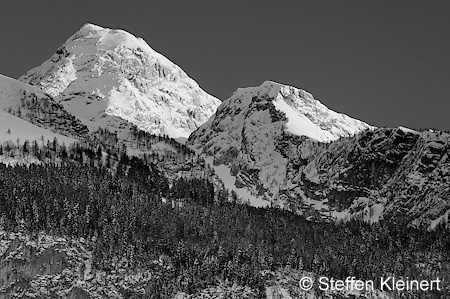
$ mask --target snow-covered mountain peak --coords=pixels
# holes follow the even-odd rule
[[[104,28],[93,24],[87,23],[71,37],[66,42],[63,46],[79,46],[72,43],[76,40],[90,40],[95,41],[95,46],[100,49],[107,50],[113,50],[120,47],[131,49],[137,49],[142,51],[153,52],[155,53],[151,53],[160,57],[157,57],[167,62],[171,62],[163,56],[156,52],[141,38],[136,37],[129,32],[119,29],[114,29]]]
[[[106,29],[102,27],[91,23],[86,23],[80,28],[74,36],[88,36],[94,33],[97,33]]]
[[[178,66],[162,55],[151,48],[142,38],[138,38],[123,30],[114,30],[87,23],[83,26],[62,45],[53,56],[40,66],[33,69],[20,78],[24,82],[35,85],[61,102],[67,110],[78,117],[90,127],[97,127],[109,116],[116,116],[135,124],[142,129],[155,134],[166,134],[172,137],[188,137],[190,133],[202,124],[213,114],[220,103],[218,99],[208,94]]]
[[[280,96],[286,99],[292,98],[294,95],[298,99],[307,100],[305,101],[310,101],[314,100],[313,95],[303,90],[291,86],[276,82],[267,80],[263,82],[260,86],[254,87],[240,88],[234,93],[238,96],[248,93],[254,96],[262,96],[264,95],[269,97],[275,99]]]
[[[282,151],[287,145],[300,143],[304,136],[309,137],[308,142],[327,142],[335,140],[343,136],[350,136],[373,127],[363,122],[338,113],[331,110],[314,98],[312,94],[294,87],[270,81],[265,81],[260,86],[243,88],[237,90],[219,106],[216,113],[204,124],[189,137],[188,143],[208,157],[206,159],[216,167],[216,172],[223,181],[228,183],[228,188],[236,191],[239,196],[249,200],[256,205],[268,204],[260,199],[277,198],[279,189],[285,186],[289,156]]]
[[[240,88],[231,96],[230,101],[234,102],[240,98],[238,102],[243,103],[242,99],[246,99],[245,103],[249,103],[255,99],[259,101],[263,98],[273,104],[277,110],[286,115],[287,119],[286,130],[295,135],[306,136],[321,141],[329,141],[337,139],[342,136],[351,136],[365,129],[373,127],[361,121],[351,118],[346,115],[338,113],[329,109],[319,101],[315,99],[312,94],[304,90],[291,86],[271,81],[265,81],[260,86],[254,87]]]
[[[85,23],[80,29],[79,31],[100,31],[106,29],[98,25],[90,23]]]

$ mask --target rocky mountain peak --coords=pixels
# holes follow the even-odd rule
[[[220,103],[218,99],[208,94],[178,66],[162,55],[154,50],[141,38],[137,38],[126,31],[110,29],[91,24],[85,24],[60,47],[52,57],[39,66],[26,73],[20,80],[38,87],[61,102],[69,112],[81,119],[87,126],[95,128],[109,116],[119,117],[137,125],[141,129],[156,134],[166,134],[173,138],[186,137],[209,118],[213,114]]]

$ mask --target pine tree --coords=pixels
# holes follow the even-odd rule
[[[22,148],[24,155],[25,155],[29,154],[30,150],[30,144],[29,140],[26,140],[23,145],[23,150]]]
[[[111,166],[111,155],[108,153],[106,153],[106,168],[108,168],[108,170]]]
[[[68,155],[66,147],[64,143],[64,141],[62,145],[60,148],[60,156],[62,160],[66,160],[68,157]]]
[[[100,146],[98,146],[96,156],[97,154],[97,159],[100,160],[102,159],[102,150]]]

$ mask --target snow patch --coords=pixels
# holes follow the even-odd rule
[[[280,111],[285,113],[289,121],[286,124],[286,130],[294,135],[305,136],[315,139],[319,141],[329,141],[335,139],[335,136],[329,132],[322,129],[316,125],[309,119],[299,111],[295,110],[290,106],[282,99],[278,98],[277,100],[273,101],[275,108]]]
[[[420,133],[414,130],[401,126],[400,126],[397,128],[407,133],[420,134]]]

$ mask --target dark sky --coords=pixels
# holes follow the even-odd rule
[[[50,57],[62,43],[87,22],[110,28],[125,30],[146,40],[152,48],[161,53],[177,64],[206,91],[219,98],[226,100],[237,87],[256,86],[268,79],[306,89],[330,108],[377,126],[403,126],[450,130],[450,0],[418,1],[347,0],[273,1],[227,0],[104,1],[99,0],[81,1],[14,1],[3,2],[0,12],[0,73],[16,78]]]

